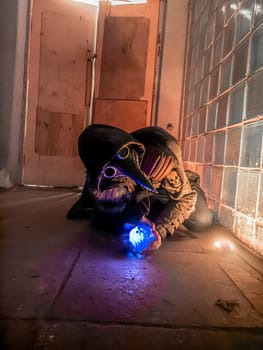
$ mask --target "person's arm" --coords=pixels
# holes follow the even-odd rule
[[[162,239],[166,239],[167,235],[172,235],[177,228],[185,221],[195,209],[195,207],[197,196],[196,191],[191,189],[190,184],[184,185],[183,193],[175,199],[170,199],[165,206],[158,217],[155,222],[157,232],[161,235]]]

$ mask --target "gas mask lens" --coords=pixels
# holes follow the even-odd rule
[[[102,174],[105,178],[110,179],[116,176],[117,173],[117,169],[116,168],[112,166],[109,166],[104,169]]]
[[[126,146],[121,149],[120,150],[117,154],[117,158],[120,159],[125,159],[129,156],[130,152],[129,148],[130,147]]]

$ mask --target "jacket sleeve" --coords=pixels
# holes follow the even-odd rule
[[[177,228],[185,221],[195,209],[196,200],[197,196],[196,191],[190,189],[189,191],[185,191],[185,193],[176,199],[169,199],[164,208],[156,220],[156,228],[158,232],[164,240],[168,235],[172,235]]]
[[[176,156],[177,160],[177,167],[170,172],[162,182],[160,186],[167,194],[169,199],[165,205],[163,209],[157,218],[155,224],[158,232],[164,240],[167,235],[172,235],[177,228],[185,221],[195,209],[197,198],[197,193],[191,186],[184,169],[181,152],[179,145],[175,145],[173,150]]]

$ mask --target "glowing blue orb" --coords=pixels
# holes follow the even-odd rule
[[[129,241],[132,247],[132,252],[136,254],[139,253],[143,252],[155,239],[155,237],[151,229],[151,227],[144,225],[138,225],[136,226],[130,230],[129,235]]]

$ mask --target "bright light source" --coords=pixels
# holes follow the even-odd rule
[[[75,2],[79,2],[91,5],[98,6],[99,0],[72,0]]]
[[[111,4],[116,6],[117,5],[127,5],[138,4],[142,4],[147,3],[147,0],[110,0],[110,2]],[[98,6],[98,4],[100,0],[74,0],[72,1],[79,2],[91,5]]]
[[[214,247],[219,250],[223,250],[234,251],[236,248],[234,244],[230,241],[226,239],[219,239],[221,240],[216,240],[214,243]]]
[[[123,0],[110,0],[111,4],[114,5],[122,5],[137,4],[142,4],[147,3],[147,0],[125,0],[127,1]]]
[[[150,227],[145,225],[138,225],[131,229],[129,233],[129,242],[131,243],[132,247],[132,251],[135,253],[140,253],[150,245],[155,239],[155,237]]]

